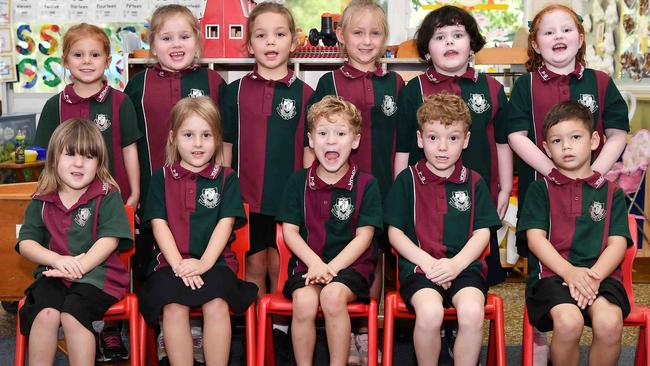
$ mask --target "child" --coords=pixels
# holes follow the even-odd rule
[[[598,148],[600,136],[594,128],[592,111],[575,101],[565,101],[552,108],[544,119],[542,130],[544,150],[558,169],[553,176],[535,181],[530,185],[518,228],[528,236],[530,272],[527,285],[526,300],[531,324],[541,331],[554,330],[551,346],[551,357],[553,364],[578,365],[580,356],[579,341],[585,324],[593,328],[593,341],[589,353],[589,364],[616,365],[620,352],[623,321],[631,309],[622,283],[620,268],[626,249],[632,243],[627,223],[623,192],[591,167],[592,152]]]
[[[39,265],[35,272],[36,281],[25,291],[26,301],[20,312],[20,332],[29,336],[29,364],[53,364],[56,350],[59,326],[63,326],[70,363],[77,365],[91,365],[95,363],[95,341],[92,322],[101,319],[108,308],[125,295],[129,282],[129,273],[120,260],[116,251],[128,249],[132,244],[131,232],[117,184],[110,175],[108,167],[109,156],[100,131],[86,120],[72,118],[55,128],[48,146],[46,164],[33,197],[25,212],[25,221],[21,228],[16,249],[23,256]]]
[[[345,365],[348,359],[348,347],[350,340],[350,321],[346,304],[352,301],[369,301],[369,290],[375,266],[372,256],[371,244],[374,234],[382,229],[381,214],[381,196],[377,182],[372,176],[361,171],[357,165],[349,159],[351,152],[360,144],[361,116],[355,106],[339,97],[327,96],[310,108],[307,118],[309,145],[313,149],[316,159],[310,168],[296,172],[288,181],[276,219],[283,223],[283,234],[287,245],[294,254],[289,266],[289,276],[282,293],[293,300],[293,315],[291,329],[294,353],[297,365],[311,365],[316,341],[315,317],[319,304],[323,310],[331,365]]]
[[[236,174],[230,169],[217,165],[222,146],[219,111],[208,97],[191,98],[187,97],[178,102],[171,111],[171,130],[168,135],[165,166],[153,175],[143,221],[150,222],[157,244],[157,250],[152,270],[142,290],[138,293],[142,314],[148,323],[157,322],[161,314],[165,348],[171,364],[193,364],[192,336],[190,332],[189,307],[200,306],[203,312],[203,343],[211,346],[204,348],[206,364],[227,364],[229,356],[231,332],[229,309],[241,314],[256,299],[257,289],[253,284],[239,280],[236,276],[238,263],[228,244],[233,228],[245,224],[245,215]]]
[[[172,4],[159,7],[152,15],[149,36],[149,42],[152,54],[158,61],[152,68],[148,68],[130,79],[125,92],[132,100],[137,112],[139,129],[144,133],[144,138],[139,140],[138,145],[141,179],[141,192],[147,192],[152,174],[165,164],[165,148],[170,128],[170,110],[183,97],[209,96],[218,106],[220,91],[226,84],[216,71],[200,67],[197,63],[200,56],[201,38],[200,25],[189,9],[181,5]],[[153,239],[150,231],[141,228],[137,243],[136,264],[138,277],[144,272],[143,268],[150,259]]]
[[[225,162],[237,170],[241,184],[243,200],[250,205],[250,220],[251,246],[246,259],[246,279],[258,285],[260,295],[267,293],[266,278],[268,272],[270,289],[276,289],[279,264],[278,254],[275,245],[275,218],[284,185],[293,172],[303,167],[304,143],[304,124],[305,106],[313,90],[300,80],[288,66],[289,53],[297,46],[294,20],[290,11],[281,4],[270,2],[257,5],[250,14],[247,25],[247,45],[249,53],[254,56],[256,61],[253,71],[226,87],[222,108],[224,115],[224,148]],[[280,326],[285,335],[288,326]]]
[[[387,19],[384,9],[373,0],[353,0],[348,4],[343,12],[340,25],[336,31],[339,43],[345,49],[348,60],[338,69],[322,76],[309,104],[317,102],[327,95],[337,95],[352,103],[360,111],[363,122],[359,146],[352,154],[352,158],[361,171],[372,174],[377,180],[383,198],[387,193],[394,178],[393,167],[397,122],[397,104],[398,94],[404,83],[400,75],[394,72],[386,72],[379,63],[380,58],[384,55],[388,29]],[[367,364],[367,334],[355,334],[350,345],[350,364]],[[374,276],[375,280],[371,288],[371,295],[377,298],[381,295],[382,275],[381,266],[378,266]],[[385,236],[378,238],[384,247],[388,246]]]
[[[63,66],[70,70],[71,81],[62,92],[49,99],[42,110],[37,127],[34,145],[47,147],[53,132],[62,122],[72,118],[89,119],[100,130],[108,151],[108,170],[115,178],[119,186],[123,201],[128,205],[137,207],[140,194],[140,175],[136,141],[143,136],[137,126],[135,110],[131,100],[123,93],[110,87],[104,77],[104,72],[111,63],[109,38],[101,28],[85,23],[80,23],[67,30],[63,38]]]
[[[479,73],[469,65],[474,53],[480,51],[485,44],[485,39],[480,33],[475,19],[465,10],[452,6],[444,6],[429,13],[424,19],[417,33],[416,41],[418,52],[421,58],[432,63],[425,73],[411,80],[400,93],[399,106],[400,119],[403,123],[398,124],[397,150],[395,163],[396,173],[417,162],[424,156],[416,143],[417,118],[416,113],[425,96],[445,91],[463,97],[470,110],[472,121],[470,130],[472,137],[467,148],[462,155],[463,164],[479,173],[488,185],[492,199],[497,209],[499,217],[503,218],[508,207],[510,193],[512,189],[512,152],[508,146],[505,131],[508,104],[502,85],[493,77]],[[488,284],[493,285],[504,281],[504,277],[500,264],[498,243],[493,233],[490,248],[491,254],[488,258]]]
[[[501,225],[485,181],[478,173],[464,166],[460,159],[461,152],[469,145],[471,118],[469,110],[462,98],[448,93],[438,93],[425,98],[417,113],[419,128],[417,132],[418,146],[424,150],[425,158],[398,175],[385,203],[384,220],[387,225],[390,242],[399,254],[400,293],[409,308],[415,311],[416,317],[413,340],[419,365],[437,365],[441,348],[440,328],[443,320],[443,307],[455,306],[458,316],[458,332],[453,352],[455,365],[477,365],[481,346],[484,304],[487,291],[485,262],[479,258],[489,242],[490,229]]]
[[[603,72],[586,68],[585,53],[585,32],[579,16],[571,9],[564,5],[548,5],[535,16],[530,26],[530,33],[528,39],[528,60],[525,66],[529,72],[518,78],[513,87],[510,102],[510,115],[507,127],[508,139],[512,148],[520,158],[517,168],[519,179],[518,184],[519,206],[523,207],[529,185],[536,179],[551,174],[554,164],[543,152],[542,121],[551,107],[562,101],[575,100],[589,108],[593,116],[601,145],[595,150],[592,168],[602,174],[607,173],[624,149],[629,125],[627,107],[612,79]]]

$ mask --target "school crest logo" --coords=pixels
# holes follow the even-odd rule
[[[91,213],[89,208],[81,208],[77,211],[77,215],[76,215],[74,220],[79,226],[84,227],[90,216]]]
[[[598,108],[598,105],[596,100],[593,94],[580,94],[580,96],[578,102],[589,109],[593,114]]]
[[[192,88],[191,87],[189,95],[188,96],[192,98],[195,98],[204,96],[204,91],[200,89]]]
[[[219,205],[221,197],[216,188],[204,188],[199,199],[199,203],[200,203],[207,208],[214,208]]]
[[[470,199],[468,192],[464,190],[465,191],[456,191],[452,192],[452,195],[449,204],[451,205],[459,211],[467,211],[470,207],[471,204]]]
[[[589,210],[592,221],[597,222],[601,221],[605,218],[606,214],[604,204],[601,202],[593,201],[589,208]]]
[[[97,114],[94,121],[95,125],[99,128],[100,131],[104,131],[108,129],[111,125],[111,122],[107,115],[103,114]]]
[[[387,116],[392,116],[397,110],[397,104],[392,96],[388,95],[384,95],[382,103],[382,109],[383,113]]]
[[[472,111],[478,114],[480,114],[484,112],[490,108],[490,106],[487,100],[483,94],[475,94],[471,93],[468,101],[468,105]]]
[[[334,205],[331,210],[332,214],[339,220],[348,220],[354,210],[354,206],[350,197],[339,197]]]
[[[297,112],[296,113],[296,108],[295,101],[291,99],[283,98],[279,105],[278,105],[276,109],[279,115],[285,120],[289,120],[295,116]]]

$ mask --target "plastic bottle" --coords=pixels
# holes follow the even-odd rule
[[[25,162],[25,137],[24,133],[20,130],[18,130],[16,137],[15,158],[15,162],[18,164],[24,164]]]

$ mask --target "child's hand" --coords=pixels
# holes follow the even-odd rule
[[[61,278],[69,280],[75,280],[74,276],[71,275],[63,272],[57,269],[50,269],[45,271],[44,272],[43,270],[42,275],[46,277],[57,278]]]
[[[193,258],[189,258],[187,259],[182,259],[173,270],[177,277],[181,277],[200,276],[208,270],[204,268],[203,262],[201,260]]]
[[[193,276],[181,277],[181,278],[186,286],[191,288],[193,290],[200,289],[203,285],[204,283],[202,279],[199,275],[195,275],[197,276]]]
[[[498,215],[501,220],[503,219],[506,213],[509,206],[509,202],[510,192],[503,191],[499,191],[497,199],[497,211]]]
[[[85,272],[79,260],[84,254],[83,253],[75,257],[59,255],[57,259],[52,266],[53,268],[58,270],[68,278],[73,279],[78,279],[82,277]]]
[[[327,264],[321,260],[319,263],[315,263],[308,267],[308,272],[302,276],[305,280],[305,285],[308,285],[314,283],[328,284],[337,273]]]
[[[576,300],[580,297],[577,295],[581,295],[590,300],[595,300],[597,294],[600,281],[600,276],[594,271],[589,268],[579,267],[574,266],[565,276],[563,279],[568,286],[572,297]]]
[[[127,198],[126,205],[131,206],[135,208],[137,208],[138,204],[138,200],[139,198],[140,197],[131,195]]]
[[[462,270],[458,264],[453,259],[447,258],[440,258],[436,263],[430,273],[427,273],[427,278],[436,284],[441,285],[446,282],[450,282],[455,279]]]
[[[451,281],[447,282],[445,282],[438,285],[441,286],[444,290],[448,290],[451,286]]]

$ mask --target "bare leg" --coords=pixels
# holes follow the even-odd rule
[[[320,294],[320,303],[325,319],[325,323],[330,359],[330,365],[341,365],[345,366],[347,363],[350,338],[350,318],[347,309],[347,304],[357,298],[348,287],[341,283],[333,282],[324,287]]]
[[[192,366],[194,361],[193,356],[193,345],[189,321],[189,307],[174,303],[163,306],[163,325],[164,343],[171,366]]]
[[[266,248],[267,268],[270,281],[269,284],[269,289],[268,289],[271,294],[276,292],[278,276],[279,276],[279,255],[277,249],[273,248]]]
[[[441,296],[436,290],[425,288],[416,292],[411,298],[411,303],[415,309],[416,317],[415,325],[413,333],[413,339],[418,365],[423,366],[433,366],[438,364],[441,346],[440,329],[442,324],[444,312],[442,304],[443,300]]]
[[[589,353],[589,365],[616,365],[621,352],[621,341],[623,326],[623,318],[621,308],[616,305],[611,303],[603,297],[598,297],[591,306],[588,311],[592,320],[593,338]]]
[[[267,267],[267,254],[265,249],[256,253],[246,256],[246,281],[252,282],[258,286],[258,298],[267,293],[266,281]]]
[[[70,365],[75,366],[81,366],[85,365],[90,366],[94,365],[95,361],[95,344],[96,340],[94,334],[88,329],[81,324],[78,320],[68,313],[61,313],[61,323],[63,327],[67,346]]]
[[[61,321],[61,315],[59,311],[52,308],[45,308],[39,312],[35,318],[31,328],[28,340],[28,357],[30,366],[51,365],[53,364],[57,347],[58,331]]]
[[[458,322],[458,331],[454,348],[454,365],[477,365],[479,358],[483,334],[482,332],[484,316],[484,308],[485,298],[482,292],[478,289],[474,287],[466,287],[457,292],[451,300],[457,312]]]
[[[319,302],[319,295],[322,287],[312,285],[294,291],[292,295],[293,299],[293,314],[291,326],[291,334],[295,359],[298,366],[307,366],[312,364],[316,338],[315,320],[317,313]]]
[[[583,331],[584,325],[584,320],[579,308],[573,304],[561,304],[553,307],[550,311],[550,315],[553,321],[553,334],[551,344],[551,360],[554,365],[563,365],[570,366],[579,364],[580,356],[579,341]]]
[[[204,320],[203,333],[203,344],[208,346],[204,347],[204,352],[206,365],[212,366],[228,364],[231,340],[231,332],[229,307],[226,301],[220,298],[216,298],[206,303],[202,306]]]

